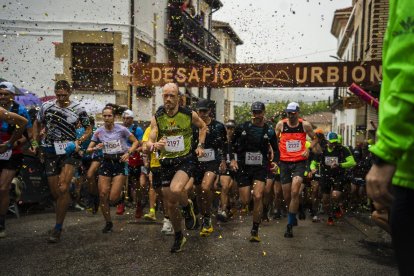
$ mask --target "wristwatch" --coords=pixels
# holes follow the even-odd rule
[[[11,144],[13,143],[7,142],[6,145],[8,149],[12,149],[13,145]]]
[[[205,144],[204,143],[200,143],[196,146],[203,149],[204,149]]]

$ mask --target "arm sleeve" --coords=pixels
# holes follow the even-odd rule
[[[316,160],[312,160],[310,164],[310,170],[317,169],[318,163]]]
[[[345,162],[340,163],[340,167],[347,169],[354,167],[356,164],[355,160],[353,156],[348,148],[344,147],[343,149],[343,153],[345,157]]]

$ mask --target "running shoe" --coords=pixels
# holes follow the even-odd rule
[[[306,218],[306,214],[303,209],[304,208],[300,208],[298,216],[299,218],[299,220],[305,220]]]
[[[345,212],[341,209],[343,208],[338,208],[334,215],[335,215],[335,218],[339,218],[338,219],[343,217],[344,213]]]
[[[226,211],[222,210],[220,210],[219,212],[218,210],[217,216],[217,220],[221,222],[226,222],[228,221],[228,217]]]
[[[275,220],[280,220],[282,216],[281,212],[278,210],[275,212],[274,211],[273,218]]]
[[[166,218],[164,218],[163,222],[163,226],[161,230],[162,233],[166,235],[173,235],[174,233],[174,231],[170,220]]]
[[[202,237],[206,237],[210,236],[210,235],[214,230],[212,225],[211,218],[203,217],[202,225],[200,233],[201,238]]]
[[[112,222],[106,222],[105,226],[102,230],[102,233],[110,233],[112,232],[113,224]]]
[[[263,211],[261,220],[264,222],[264,221],[269,222],[270,220],[268,214],[268,210],[264,208],[263,207]]]
[[[152,221],[155,222],[156,220],[156,216],[155,212],[151,212],[152,211],[148,212],[148,213],[144,215],[144,219],[148,221]]]
[[[320,218],[316,215],[314,215],[312,219],[312,222],[320,222]]]
[[[173,245],[170,251],[172,253],[176,253],[181,252],[183,247],[186,242],[186,238],[182,235],[180,236],[175,238],[174,244]]]
[[[240,214],[243,215],[248,215],[249,213],[249,207],[250,206],[246,205],[240,210]]]
[[[333,217],[328,217],[327,224],[327,225],[332,226],[334,225],[334,221]]]
[[[4,226],[0,226],[0,238],[4,238],[8,235],[6,235],[5,227]]]
[[[76,203],[74,206],[75,209],[80,211],[84,211],[85,209],[86,208],[81,205],[82,204]]]
[[[260,238],[258,234],[258,231],[253,229],[251,231],[251,236],[249,241],[252,242],[261,242]]]
[[[197,223],[197,219],[194,213],[194,210],[193,203],[189,198],[188,200],[188,204],[187,206],[182,208],[182,210],[185,221],[186,228],[189,230],[192,230],[196,228]]]
[[[119,215],[123,215],[125,211],[125,204],[123,203],[121,203],[117,205],[117,207],[116,214]]]
[[[54,229],[50,231],[50,235],[48,239],[48,242],[51,243],[58,243],[60,240],[61,232],[63,231],[59,230],[55,229],[57,228],[52,228]]]
[[[143,212],[141,204],[137,203],[136,207],[135,216],[136,219],[140,219],[143,215]],[[155,214],[154,215],[155,217]]]
[[[99,208],[99,201],[98,201],[94,203],[92,209],[92,214],[96,214],[98,212]]]
[[[286,231],[284,235],[285,238],[293,238],[293,226],[289,224],[288,224],[286,228]]]

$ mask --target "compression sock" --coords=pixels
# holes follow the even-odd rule
[[[293,225],[295,223],[296,219],[296,213],[290,213],[289,211],[288,216],[288,224]]]
[[[55,229],[59,231],[63,230],[62,229],[63,224],[55,224]]]
[[[253,222],[253,225],[252,230],[258,231],[260,223]]]

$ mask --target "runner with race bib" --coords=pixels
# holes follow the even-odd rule
[[[209,236],[213,232],[213,228],[211,218],[211,210],[213,197],[212,188],[217,176],[219,172],[224,174],[226,167],[226,160],[225,160],[227,152],[226,145],[226,131],[224,125],[210,117],[211,114],[210,101],[203,99],[197,103],[196,107],[197,113],[201,119],[205,122],[208,127],[208,129],[204,146],[204,154],[197,159],[195,172],[194,175],[194,181],[197,191],[197,197],[201,200],[202,225],[200,233],[200,236],[205,237]],[[194,137],[198,137],[198,128],[193,127]]]
[[[193,229],[196,225],[196,219],[192,202],[185,191],[185,186],[189,180],[193,172],[194,166],[191,152],[193,136],[192,125],[194,125],[200,129],[199,134],[199,142],[195,151],[198,157],[202,156],[204,152],[204,145],[207,127],[197,113],[179,105],[180,98],[177,84],[169,83],[164,85],[162,94],[164,105],[158,109],[151,121],[151,129],[147,145],[152,153],[154,151],[159,151],[159,159],[161,166],[161,175],[163,190],[163,195],[168,207],[168,214],[171,220],[175,234],[175,240],[171,250],[172,253],[180,252],[187,241],[182,232],[182,219],[179,205],[181,205],[187,229]]]
[[[284,119],[278,122],[275,129],[276,133],[280,140],[279,144],[280,156],[280,174],[283,193],[285,201],[289,207],[288,220],[288,224],[284,236],[287,238],[293,238],[293,226],[297,226],[297,220],[296,215],[299,209],[299,205],[300,201],[299,196],[305,173],[309,154],[309,150],[305,147],[306,139],[306,135],[313,139],[316,138],[310,123],[299,118],[299,104],[292,102],[290,102],[285,110],[287,114],[287,119]]]
[[[251,193],[251,189],[253,189],[253,199],[254,203],[253,216],[253,223],[250,240],[252,242],[260,242],[259,233],[259,226],[262,220],[263,204],[263,198],[267,173],[267,168],[269,161],[268,153],[270,145],[274,152],[278,152],[277,141],[273,128],[265,122],[265,105],[261,102],[254,102],[251,107],[252,116],[252,120],[244,123],[236,127],[232,142],[231,166],[232,170],[237,171],[236,177],[239,188],[240,199],[245,206],[249,205]],[[274,154],[273,165],[276,166],[278,154]]]
[[[354,158],[348,147],[343,146],[339,142],[337,133],[333,132],[329,132],[326,137],[327,145],[322,150],[322,154],[316,156],[312,162],[310,167],[313,173],[317,172],[317,168],[320,164],[320,184],[322,195],[322,201],[325,214],[328,214],[327,225],[334,225],[334,217],[339,218],[343,216],[342,198],[341,197],[346,188],[347,180],[345,170],[354,167],[356,163]]]
[[[89,118],[83,106],[79,102],[70,100],[70,96],[72,91],[69,82],[62,80],[55,83],[55,94],[57,99],[43,103],[38,113],[33,126],[33,135],[32,148],[37,149],[39,140],[42,139],[41,144],[41,150],[44,162],[45,169],[50,189],[53,196],[56,200],[56,223],[54,228],[51,232],[48,242],[53,243],[59,242],[63,224],[70,201],[69,189],[68,189],[76,168],[81,165],[81,157],[78,153],[81,144],[90,137],[92,130],[90,125]],[[79,122],[85,129],[84,134],[78,139],[76,139],[76,130]]]
[[[101,210],[106,223],[102,231],[104,233],[108,233],[112,232],[113,224],[111,218],[109,202],[116,203],[119,199],[121,195],[122,187],[126,180],[126,176],[128,173],[128,161],[130,156],[136,149],[139,143],[135,136],[125,127],[118,124],[114,124],[115,118],[113,108],[108,106],[103,109],[102,114],[104,121],[104,125],[97,129],[93,135],[90,143],[86,152],[93,152],[102,149],[103,153],[103,159],[98,171],[98,184],[100,199]],[[127,144],[128,140],[132,143],[129,148]]]
[[[0,238],[6,237],[5,224],[5,220],[9,205],[10,200],[9,196],[9,192],[12,180],[21,166],[23,157],[20,148],[20,139],[22,139],[22,135],[30,121],[23,116],[13,112],[8,111],[9,108],[5,109],[4,107],[11,107],[9,106],[14,97],[14,86],[8,82],[2,82],[0,85],[0,102],[2,106],[0,109]]]

